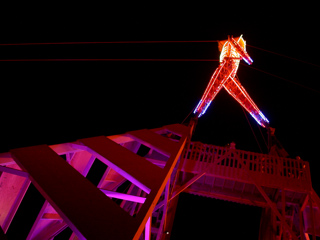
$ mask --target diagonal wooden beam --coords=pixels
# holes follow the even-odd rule
[[[24,170],[30,174],[30,179],[40,193],[44,196],[73,231],[82,239],[105,239],[106,235],[110,239],[126,239],[128,235],[132,235],[135,231],[134,227],[130,224],[132,217],[122,209],[113,201],[107,197],[88,180],[79,173],[62,158],[46,145],[37,146],[15,149],[11,150],[14,159],[20,166]],[[128,225],[125,232],[121,229],[123,225]],[[113,232],[109,231],[113,228]]]
[[[66,228],[66,224],[57,223],[57,220],[63,220],[50,205],[46,200],[37,218],[33,225],[26,240],[33,239],[45,238],[49,236],[56,234]],[[67,162],[75,169],[84,176],[86,176],[95,158],[89,153],[85,151],[76,151],[78,150],[73,148],[74,152],[66,152],[67,156]],[[69,149],[68,144],[61,144],[53,146],[48,146],[58,154],[65,151]],[[72,158],[70,157],[68,160],[68,155],[70,156],[70,153],[73,153]],[[47,212],[49,208],[53,210],[53,212]]]
[[[64,220],[58,215],[60,214],[54,213],[45,213],[42,215],[42,219],[59,220]]]
[[[312,199],[315,203],[320,210],[320,198],[319,197],[313,188],[312,189],[310,194]]]
[[[182,136],[178,142],[174,141],[148,130],[140,130],[126,133],[126,134],[138,142],[169,156],[169,157],[165,165],[162,169],[143,158],[138,156],[129,150],[108,139],[103,136],[83,139],[78,140],[78,147],[91,153],[110,167],[133,183],[141,189],[150,195],[148,195],[144,204],[140,205],[141,207],[139,211],[132,222],[132,224],[136,229],[135,235],[130,239],[138,239],[145,228],[146,223],[151,215],[155,206],[159,199],[166,185],[179,158],[187,140],[191,135],[194,125],[187,127],[182,125],[174,130],[178,132],[182,130]]]
[[[190,186],[207,173],[213,167],[218,163],[219,163],[224,159],[230,154],[230,151],[229,151],[222,156],[216,161],[212,164],[211,164],[206,168],[198,174],[197,174],[191,179],[174,191],[169,198],[169,202],[179,195],[180,193],[184,191]],[[155,210],[157,210],[162,207],[163,207],[166,202],[164,201],[162,201],[156,205]]]
[[[203,176],[208,172],[209,172],[211,168],[212,168],[222,161],[223,160],[228,156],[229,156],[231,152],[229,151],[226,152],[226,153],[217,160],[212,163],[209,164],[204,170],[197,174],[192,178],[180,187],[174,191],[170,199],[171,200],[190,186]]]
[[[147,220],[146,216],[150,216],[152,213],[154,208],[160,197],[162,192],[163,192],[166,185],[171,176],[172,172],[180,157],[186,143],[187,139],[191,137],[191,135],[194,126],[190,126],[192,127],[184,127],[187,131],[190,134],[184,134],[179,141],[172,150],[172,152],[164,168],[163,169],[163,177],[161,181],[151,192],[146,200],[145,204],[143,204],[140,211],[137,215],[137,220],[143,222],[141,223],[145,223]],[[139,232],[141,232],[141,229],[139,229],[136,234],[134,239],[138,239],[139,235]]]
[[[5,172],[16,175],[24,177],[28,177],[29,174],[26,172],[20,170],[7,167],[3,166],[0,166],[0,172]]]
[[[145,228],[145,240],[150,240],[151,238],[151,217],[149,217],[146,223]]]
[[[299,211],[299,222],[300,236],[301,236],[300,239],[302,240],[306,240],[304,232],[303,219],[303,211],[301,209],[303,208],[300,208]]]
[[[34,235],[35,229],[36,231],[37,226],[41,219],[43,215],[45,210],[49,203],[47,202],[49,201],[45,201],[43,204],[43,205],[31,229],[29,232],[28,236],[27,236],[26,240],[31,240]]]
[[[8,152],[6,153],[0,153],[0,164],[5,166],[8,165],[13,164],[15,163],[10,153]]]
[[[315,240],[316,240],[316,235],[315,220],[313,205],[313,202],[311,193],[308,195],[310,195],[309,197],[309,201],[310,215],[311,221],[312,239]]]
[[[139,156],[127,149],[103,136],[99,136],[97,137],[88,138],[84,139],[81,139],[78,141],[88,148],[87,150],[94,155],[100,160],[109,166],[123,176],[140,188],[149,194],[154,185],[156,176],[162,173],[162,169],[156,166],[150,162]]]
[[[305,233],[304,236],[306,240],[310,240],[308,233]]]
[[[20,190],[15,199],[2,226],[4,231],[7,232],[8,229],[22,201],[22,200],[24,197],[31,182],[29,178],[26,178],[23,183]]]
[[[285,198],[285,190],[283,189],[281,189],[281,203],[282,217],[283,217],[281,221],[281,226],[282,224],[281,231],[282,229],[280,236],[280,238],[282,234],[284,240],[286,240],[286,234],[284,225],[285,219],[285,209],[286,205]]]
[[[129,132],[126,134],[132,138],[150,148],[154,149],[159,152],[168,157],[171,156],[172,152],[174,152],[178,145],[178,143],[171,140],[158,134],[146,129],[141,129],[143,130],[138,130]]]
[[[163,212],[162,217],[159,228],[157,233],[157,237],[156,240],[160,240],[162,234],[164,229],[166,228],[167,214],[169,199],[170,178],[167,183],[166,187],[164,191],[165,191],[165,195],[163,208]]]
[[[74,232],[73,232],[69,239],[70,240],[79,240],[79,239]]]
[[[250,169],[249,171],[248,167],[240,157],[234,152],[234,155],[242,164],[246,173],[258,190],[263,197],[271,208],[274,213],[279,219],[283,224],[283,225],[289,232],[292,237],[293,240],[298,240],[297,236],[294,233],[290,227],[286,222],[285,219],[281,213],[279,212],[275,203],[271,201],[271,200],[263,189],[257,182],[254,177],[250,174]]]
[[[303,202],[301,207],[301,211],[303,212],[308,203],[309,199],[309,194],[307,194]]]
[[[111,191],[103,189],[99,189],[107,196],[111,198],[115,198],[124,200],[134,202],[140,203],[144,203],[146,199],[145,197],[141,197],[133,195],[122,193],[117,192],[115,191]]]
[[[293,239],[294,240],[298,240],[297,236],[294,233],[290,227],[286,222],[284,217],[283,216],[278,210],[275,203],[274,204],[265,192],[260,185],[255,183],[255,180],[253,180],[253,182],[261,194],[267,202],[268,204],[279,219],[287,230],[288,230]]]
[[[55,237],[68,227],[68,225],[63,221],[56,220],[53,222],[50,223],[52,224],[48,224],[45,229],[43,229],[36,235],[37,236],[31,239],[33,240],[37,240],[46,239],[53,240],[54,238]]]
[[[113,201],[107,197],[79,172],[80,168],[85,173],[87,168],[83,164],[75,169],[71,166],[51,148],[46,145],[42,145],[10,150],[11,155],[23,171],[27,172],[31,181],[37,189],[41,193],[63,220],[63,224],[67,224],[79,239],[139,239],[153,210],[170,178],[173,170],[180,157],[186,142],[190,138],[194,125],[188,127],[181,125],[172,127],[174,131],[181,134],[180,140],[174,141],[148,130],[129,132],[128,135],[132,136],[137,141],[161,152],[169,156],[163,169],[157,166],[104,136],[82,139],[75,144],[70,144],[72,149],[66,148],[58,150],[78,152],[78,156],[82,150],[88,152],[106,163],[110,167],[122,175],[141,189],[145,191],[142,195],[145,200],[144,204],[140,204],[138,213],[133,217]],[[95,159],[90,157],[90,164]],[[122,230],[125,225],[127,230]]]
[[[176,197],[176,196],[182,192],[194,183],[199,179],[206,174],[206,171],[202,171],[202,172],[196,175],[180,187],[176,190],[175,190],[170,198],[170,200],[171,200]]]
[[[230,151],[227,152],[217,160],[211,164],[206,168],[204,170],[197,174],[183,185],[181,186],[172,193],[170,199],[169,197],[169,201],[170,201],[176,197],[182,192],[184,191],[190,186],[203,176],[208,172],[209,172],[211,168],[212,168],[219,163],[224,159],[230,154]],[[165,203],[164,200],[156,205],[155,209],[158,209],[162,207]]]

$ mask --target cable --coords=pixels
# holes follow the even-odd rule
[[[319,93],[320,93],[320,91],[309,87],[303,85],[292,81],[282,77],[278,76],[262,70],[258,69],[248,65],[244,64],[240,63],[245,66],[256,70],[264,73],[269,75],[280,79],[288,82],[299,86],[309,90],[312,91]]]
[[[257,125],[263,140],[266,147],[268,150],[268,145],[266,140],[261,130],[261,128],[259,124]]]
[[[250,45],[247,44],[246,46],[247,46],[258,49],[262,51],[268,52],[273,54],[287,58],[301,62],[307,64],[312,65],[318,67],[320,67],[319,65],[308,62],[295,58],[291,57],[281,54],[267,50],[257,47]]]
[[[73,62],[84,61],[170,61],[168,62],[172,61],[174,62],[178,61],[185,62],[189,61],[198,62],[203,62],[220,61],[217,59],[0,59],[0,62],[61,62],[65,61],[65,62],[69,61],[70,62],[75,61]]]
[[[184,119],[181,123],[182,124],[185,122],[188,117],[192,114],[196,107],[197,106],[195,106]]]
[[[0,44],[0,46],[21,46],[40,45],[72,45],[91,44],[131,44],[135,43],[139,44],[150,43],[205,43],[218,42],[218,40],[200,40],[198,41],[120,41],[94,42],[57,42],[37,43],[4,43]]]
[[[261,153],[263,153],[262,149],[255,134],[250,122],[245,112],[243,107],[241,107],[246,118],[252,132],[259,148]]]

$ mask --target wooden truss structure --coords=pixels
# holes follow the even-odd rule
[[[68,226],[74,232],[69,239],[163,239],[169,240],[179,193],[183,192],[250,205],[258,206],[264,208],[261,220],[260,239],[309,239],[308,234],[320,237],[320,200],[312,187],[308,162],[298,159],[291,159],[239,150],[232,144],[228,147],[221,147],[190,141],[195,123],[191,121],[189,126],[174,124],[151,130],[139,130],[113,136],[103,136],[81,139],[75,142],[52,145],[44,145],[15,149],[0,155],[0,222],[1,228],[0,239],[6,239],[6,233],[31,182],[46,200],[41,208],[26,239],[52,239]],[[106,165],[106,170],[96,187],[86,177],[95,160]],[[142,155],[141,151],[142,147],[146,150]]]

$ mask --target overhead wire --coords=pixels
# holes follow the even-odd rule
[[[269,75],[280,79],[296,85],[314,92],[320,93],[320,91],[304,85],[298,83],[287,79],[276,75],[268,72],[251,66],[245,65],[246,66],[251,68]],[[262,51],[264,51],[273,54],[283,57],[293,60],[297,61],[310,65],[317,67],[320,67],[320,65],[319,65],[305,61],[295,58],[282,54],[278,53],[258,47],[246,44],[248,45],[245,45]]]
[[[261,146],[254,131],[250,122],[245,111],[244,112],[244,108],[242,106],[242,110],[248,123],[253,134],[257,144],[259,148],[261,153],[263,153]]]
[[[217,42],[217,40],[199,40],[195,41],[107,41],[85,42],[46,42],[40,43],[42,42],[34,43],[1,43],[0,46],[26,46],[49,45],[70,45],[103,44],[131,44],[166,43],[206,43]],[[1,62],[51,62],[56,61],[54,62],[65,61],[179,61],[184,62],[191,61],[195,62],[214,61],[219,61],[215,59],[84,59],[86,58],[78,59],[65,59],[61,58],[59,59],[0,59]]]
[[[200,40],[196,41],[103,41],[69,42],[53,42],[15,43],[0,43],[0,46],[30,46],[53,45],[73,45],[108,44],[136,44],[167,43],[209,43],[218,42],[218,40]],[[137,59],[139,58],[131,59],[95,59],[83,58],[79,59],[71,58],[66,59],[60,58],[58,59],[0,59],[0,62],[64,62],[97,61],[138,61],[169,62],[187,62],[191,61],[196,62],[203,62],[220,61],[217,59]],[[248,67],[261,72],[277,78],[306,89],[315,92],[320,93],[320,91],[287,79],[268,72],[254,67],[243,64]],[[286,58],[317,67],[320,67],[319,65],[315,64],[295,58],[282,54],[251,45],[246,46],[253,48]],[[261,152],[263,152],[256,135],[253,129],[243,108],[242,108],[248,123],[256,141]],[[267,147],[268,147],[265,139],[259,126],[258,126],[264,142]],[[194,108],[186,117],[182,122],[183,124],[186,120],[194,110]]]
[[[247,44],[246,46],[247,46],[258,49],[259,50],[267,52],[280,56],[290,59],[301,62],[307,64],[318,67],[320,67],[320,65],[315,64],[305,61],[295,58],[282,54],[281,54],[271,51],[265,49],[250,45]]]
[[[40,43],[42,42],[34,43],[0,43],[0,46],[22,46],[41,45],[72,45],[91,44],[131,44],[135,43],[139,44],[150,43],[205,43],[218,42],[218,40],[197,40],[193,41],[99,41],[93,42],[95,41],[89,42],[48,42]]]
[[[182,124],[186,121],[189,116],[193,113],[196,107],[196,104],[195,106],[184,119],[181,123]]]
[[[264,143],[267,149],[268,149],[268,144],[262,132],[261,128],[259,124],[257,124],[259,131],[262,137]]]
[[[70,59],[66,59],[60,58],[62,59],[0,59],[0,62],[71,62],[90,61],[157,61],[185,62],[191,61],[194,62],[205,62],[220,61],[217,59],[98,59],[89,59],[91,58],[83,59],[75,59],[77,58]]]
[[[220,40],[192,40],[188,41],[96,41],[74,42],[44,42],[22,43],[0,43],[0,46],[25,46],[48,45],[75,45],[98,44],[137,44],[160,43],[210,43],[217,42]],[[186,62],[191,61],[195,62],[214,61],[219,61],[215,59],[84,59],[86,58],[78,59],[65,59],[61,58],[59,59],[0,59],[0,62],[69,62],[92,61],[170,61],[179,62],[177,61]],[[304,88],[315,92],[320,93],[320,91],[303,85],[279,76],[270,73],[251,66],[246,66],[269,75],[280,79]],[[251,45],[246,44],[247,46],[263,51],[283,57],[301,62],[307,64],[318,67],[320,66],[315,64],[291,57],[258,47]]]
[[[264,73],[269,75],[280,79],[296,85],[309,90],[312,91],[319,93],[320,93],[320,91],[307,86],[301,84],[287,79],[276,75],[263,70],[261,70],[257,68],[244,64],[241,64],[245,66],[253,69]]]
[[[0,46],[26,46],[49,45],[77,45],[100,44],[138,44],[161,43],[209,43],[218,42],[218,40],[198,40],[194,41],[97,41],[75,42],[50,42],[16,43],[0,43]],[[167,61],[176,62],[178,61],[183,62],[192,61],[196,62],[213,61],[220,61],[216,59],[88,59],[83,58],[81,59],[70,58],[68,59],[59,58],[61,59],[0,59],[0,62],[69,62],[92,61]],[[303,85],[287,79],[257,68],[251,66],[245,65],[246,66],[253,69],[264,73],[269,75],[296,85],[314,92],[320,93],[320,91]],[[314,66],[319,67],[319,65],[315,64],[295,58],[258,47],[251,45],[245,45],[250,47],[273,54],[293,60],[297,61]],[[245,115],[252,131],[260,149],[262,153],[261,147],[258,141],[250,123],[244,111]],[[194,111],[192,110],[183,121],[184,122],[190,115]],[[262,136],[264,141],[266,145],[267,145],[263,135]],[[262,134],[260,127],[259,129],[261,134]]]

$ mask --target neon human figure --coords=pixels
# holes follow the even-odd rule
[[[209,106],[222,87],[242,105],[261,126],[267,127],[269,123],[268,119],[262,113],[241,84],[237,78],[236,74],[239,66],[240,60],[244,59],[243,60],[250,65],[253,61],[250,57],[246,51],[246,43],[242,36],[235,38],[229,36],[227,40],[223,41],[219,41],[219,50],[221,51],[220,58],[220,65],[215,71],[211,78],[209,83],[202,97],[194,111],[197,117],[201,117],[206,111]]]

